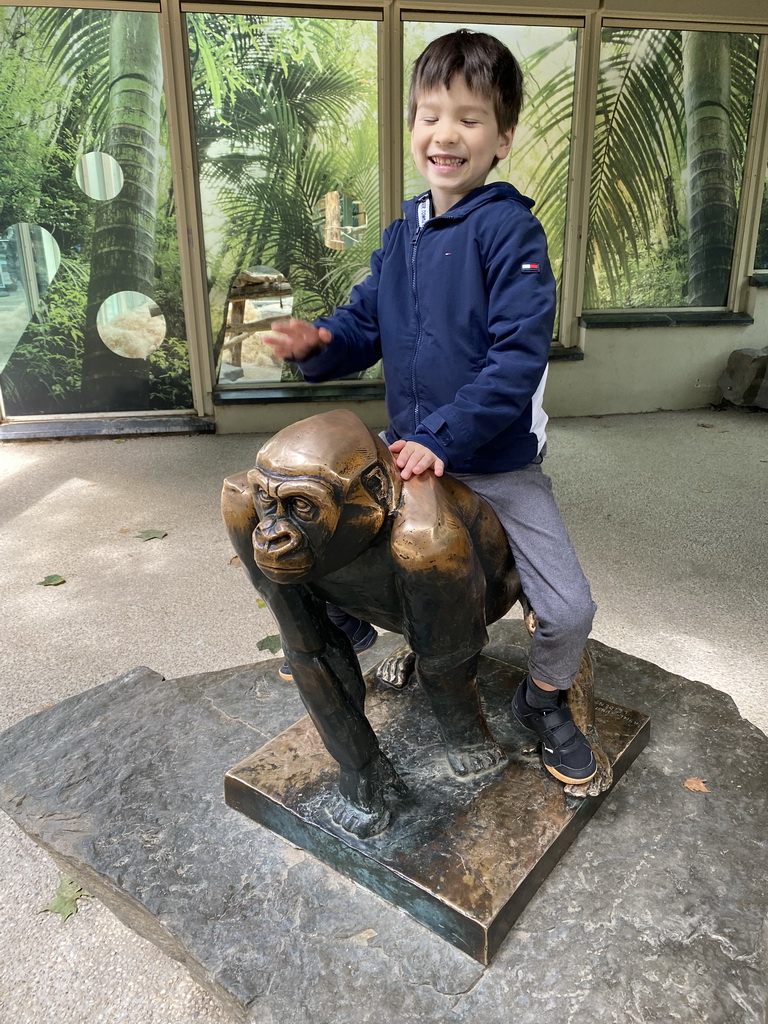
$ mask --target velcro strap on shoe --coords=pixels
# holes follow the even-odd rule
[[[570,711],[566,708],[558,708],[544,715],[542,724],[544,727],[541,733],[542,740],[549,746],[553,748],[566,746],[578,733]]]

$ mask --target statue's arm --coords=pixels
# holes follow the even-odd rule
[[[342,765],[357,769],[367,764],[378,751],[378,743],[363,712],[365,688],[358,662],[348,638],[329,621],[324,601],[303,584],[278,584],[268,579],[260,570],[255,560],[252,537],[258,518],[247,483],[246,473],[225,479],[222,492],[222,515],[231,541],[245,571],[274,616],[281,636],[283,650],[290,664],[303,700],[329,752]]]
[[[404,632],[409,643],[424,667],[433,666],[435,671],[463,662],[480,651],[488,641],[485,618],[486,578],[468,529],[461,520],[438,506],[434,514],[422,519],[415,517],[413,522],[400,523],[393,533],[393,550],[403,608]]]

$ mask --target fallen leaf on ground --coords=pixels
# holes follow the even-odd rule
[[[135,535],[136,537],[145,541],[153,539],[162,539],[167,536],[167,532],[162,530],[144,530]]]
[[[684,783],[685,788],[695,792],[710,792],[705,784],[705,780],[696,777],[692,777],[687,779]]]
[[[234,555],[229,561],[229,565],[234,566],[240,566],[241,564],[239,557],[240,556]]]
[[[281,637],[278,635],[271,635],[264,638],[257,643],[257,648],[260,650],[266,650],[273,654],[277,654],[281,647]]]
[[[62,923],[78,911],[77,901],[84,897],[91,897],[91,894],[84,889],[72,879],[62,875],[55,897],[48,905],[41,909],[40,913],[47,912],[58,913],[61,917]]]
[[[57,574],[47,575],[42,581],[38,581],[38,585],[47,586],[58,586],[66,582],[65,578]]]
[[[715,424],[703,422],[699,422],[697,425],[704,428],[712,428]]]
[[[267,606],[265,602],[260,598],[256,598],[256,603],[259,608],[266,608]]]

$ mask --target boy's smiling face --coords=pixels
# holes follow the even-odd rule
[[[418,169],[427,180],[431,188],[435,215],[442,214],[472,190],[484,184],[496,158],[503,159],[509,154],[514,128],[500,133],[491,98],[469,89],[461,75],[452,78],[449,89],[442,86],[419,96],[411,137],[411,152]]]

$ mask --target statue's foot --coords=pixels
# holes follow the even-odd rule
[[[461,777],[473,776],[507,763],[508,759],[503,749],[490,736],[478,742],[460,743],[446,742],[446,753],[453,773]]]
[[[414,675],[416,657],[413,651],[407,645],[400,648],[391,655],[383,660],[374,670],[374,676],[379,683],[393,689],[402,689]]]
[[[405,795],[407,787],[387,757],[380,750],[365,767],[359,770],[340,768],[339,783],[339,797],[332,811],[332,818],[340,827],[361,839],[367,839],[385,830],[391,821],[391,811],[385,800],[385,794],[390,791],[398,795]]]
[[[363,810],[355,805],[339,794],[332,815],[333,821],[344,830],[360,839],[368,839],[384,831],[391,822],[391,810],[382,802],[381,806],[369,812]]]

